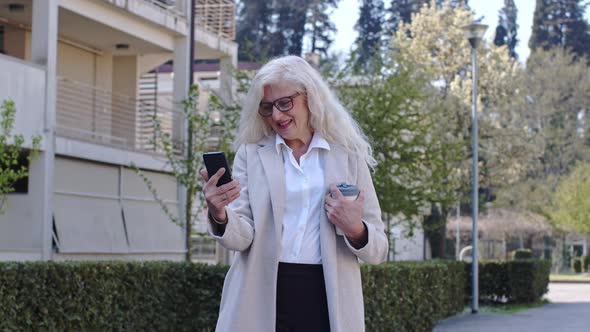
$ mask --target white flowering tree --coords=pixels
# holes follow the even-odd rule
[[[470,189],[471,145],[471,47],[464,35],[462,28],[473,22],[473,12],[461,6],[452,6],[450,0],[446,0],[442,6],[437,7],[434,1],[414,15],[410,24],[402,23],[392,39],[392,47],[396,61],[401,66],[410,65],[425,74],[430,85],[436,92],[424,110],[436,125],[430,129],[435,144],[452,144],[462,146],[462,152],[454,155],[443,149],[434,150],[442,154],[431,158],[442,161],[435,173],[441,175],[439,186],[433,188],[439,191],[440,197],[432,201],[431,215],[425,219],[425,227],[433,248],[433,257],[444,257],[444,244],[446,217],[450,208],[458,201],[450,199],[453,191],[458,196],[467,197]],[[526,160],[532,152],[529,135],[523,125],[521,114],[513,111],[524,97],[517,88],[522,76],[522,69],[510,55],[506,47],[497,47],[484,43],[478,52],[479,72],[479,88],[478,109],[480,113],[480,176],[483,188],[517,181],[527,169]],[[479,201],[486,202],[486,197]]]

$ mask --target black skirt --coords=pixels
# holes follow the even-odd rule
[[[328,309],[322,265],[308,264],[297,264],[280,262],[278,270],[277,289],[276,318],[276,332],[329,332],[330,330]]]

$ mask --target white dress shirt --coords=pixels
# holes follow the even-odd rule
[[[293,154],[293,150],[288,147],[280,135],[276,134],[276,152],[282,154],[286,186],[286,205],[284,214],[281,244],[282,248],[279,261],[289,263],[322,264],[320,245],[320,217],[323,212],[322,203],[326,190],[324,179],[325,164],[320,149],[330,150],[328,142],[318,134],[314,133],[307,152],[301,156],[298,164]]]

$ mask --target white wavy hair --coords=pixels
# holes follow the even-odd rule
[[[264,94],[264,87],[285,82],[294,84],[297,92],[305,94],[310,115],[310,126],[330,143],[340,144],[350,153],[357,155],[366,161],[368,165],[372,168],[376,165],[376,161],[372,154],[372,149],[365,135],[357,123],[346,109],[341,104],[317,70],[300,57],[296,56],[285,56],[274,59],[266,64],[258,71],[244,100],[239,127],[235,143],[236,148],[243,144],[259,142],[262,138],[276,135],[273,130],[258,113],[258,108]]]

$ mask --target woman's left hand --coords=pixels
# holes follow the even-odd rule
[[[352,201],[347,200],[339,190],[333,183],[330,187],[330,194],[327,194],[325,198],[325,207],[328,219],[336,226],[342,230],[347,238],[356,244],[362,244],[363,240],[366,239],[367,233],[366,227],[362,221],[362,209],[365,198],[365,194],[362,190],[356,200]]]

